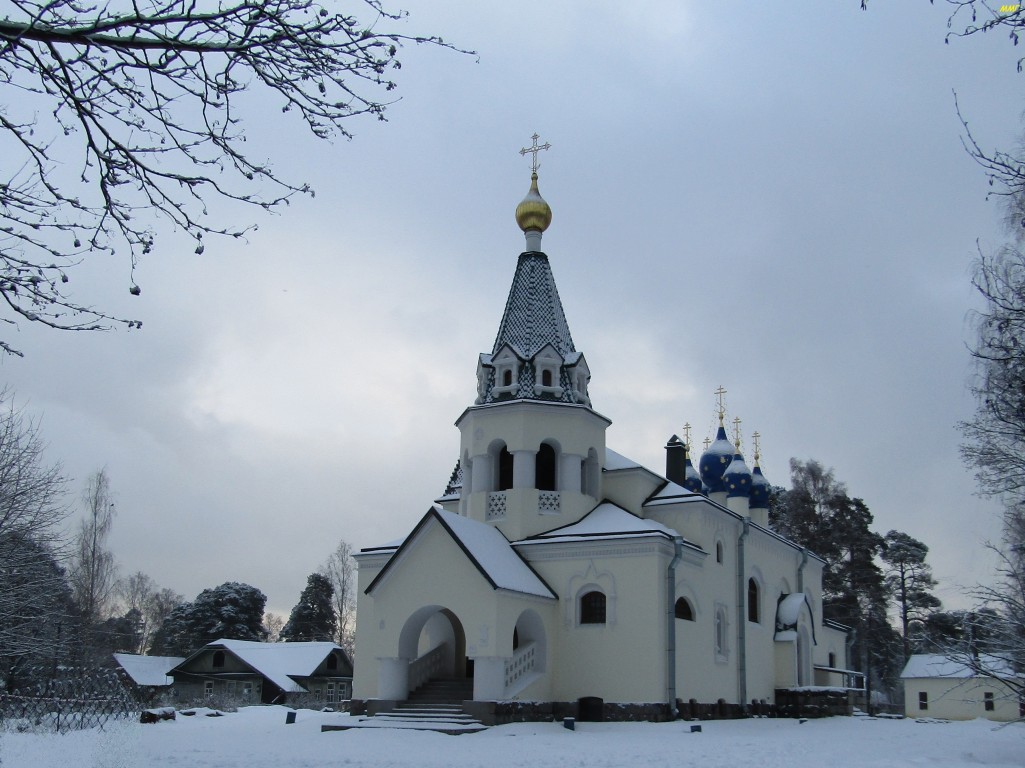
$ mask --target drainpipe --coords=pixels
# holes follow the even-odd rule
[[[737,593],[738,615],[738,699],[743,711],[747,712],[746,637],[746,603],[747,593],[745,581],[745,540],[749,534],[750,522],[749,517],[744,517],[742,531],[738,539],[737,550]]]
[[[667,568],[667,696],[671,718],[675,720],[676,694],[676,636],[675,613],[676,593],[675,589],[676,577],[676,569],[682,557],[683,539],[678,536],[673,538],[674,555]]]
[[[804,569],[808,561],[808,552],[807,548],[803,547],[801,549],[801,559],[797,573],[797,590],[800,594],[804,592]]]

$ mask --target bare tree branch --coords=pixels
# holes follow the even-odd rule
[[[138,257],[153,250],[159,223],[187,233],[202,254],[205,235],[244,236],[249,227],[232,227],[209,215],[206,201],[216,197],[273,210],[300,194],[314,194],[307,184],[282,177],[247,148],[240,100],[244,91],[259,93],[261,106],[295,114],[317,138],[352,137],[343,121],[362,114],[384,119],[401,45],[412,43],[454,48],[439,38],[408,35],[394,31],[407,14],[386,11],[378,0],[361,0],[366,19],[333,11],[311,0],[155,0],[92,5],[80,0],[0,0],[0,85],[9,96],[0,107],[0,293],[15,322],[19,317],[60,329],[93,330],[123,324],[130,328],[142,325],[79,303],[68,290],[69,273],[93,251],[127,249],[132,272],[130,292],[140,293],[133,276]],[[18,352],[1,341],[0,350]]]

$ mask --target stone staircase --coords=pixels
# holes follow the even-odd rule
[[[477,732],[487,727],[466,713],[461,705],[463,701],[472,699],[473,693],[472,679],[437,679],[429,681],[412,693],[406,701],[399,702],[392,708],[343,726],[322,726],[322,730],[337,730],[349,728],[371,727],[428,730],[454,735]]]

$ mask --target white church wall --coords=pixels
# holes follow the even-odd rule
[[[585,696],[598,696],[609,702],[659,702],[665,700],[667,659],[665,653],[666,619],[665,586],[667,566],[672,555],[671,543],[662,540],[619,540],[568,545],[555,552],[544,552],[543,559],[533,560],[531,548],[524,552],[533,566],[560,596],[559,619],[553,630],[551,675],[553,700],[574,701]],[[606,595],[606,622],[602,624],[581,624],[580,597],[595,588]]]

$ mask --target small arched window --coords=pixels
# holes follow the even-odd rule
[[[225,655],[224,651],[219,650],[214,652],[212,659],[212,666],[215,668],[219,668],[225,666]]]
[[[836,669],[836,655],[833,651],[828,654],[828,667]]]
[[[606,598],[605,594],[599,591],[589,591],[580,598],[580,624],[606,624]]]
[[[692,607],[686,598],[681,597],[676,600],[675,607],[675,618],[678,619],[690,621],[694,621],[694,615]]]
[[[336,653],[333,652],[328,655],[326,665],[326,670],[337,670],[338,666],[338,659]]]
[[[512,372],[510,369],[506,369],[503,373],[502,382],[502,386],[512,386]]]
[[[750,578],[748,582],[747,599],[747,607],[748,621],[756,623],[760,622],[759,588],[757,582],[754,578]]]
[[[546,443],[542,443],[536,456],[535,474],[536,488],[545,491],[552,491],[556,490],[556,454],[554,448]]]
[[[722,565],[723,561],[723,546],[722,542],[716,542],[716,562]]]
[[[546,369],[542,371],[541,380],[542,386],[547,387],[552,387],[552,373],[550,369]]]

